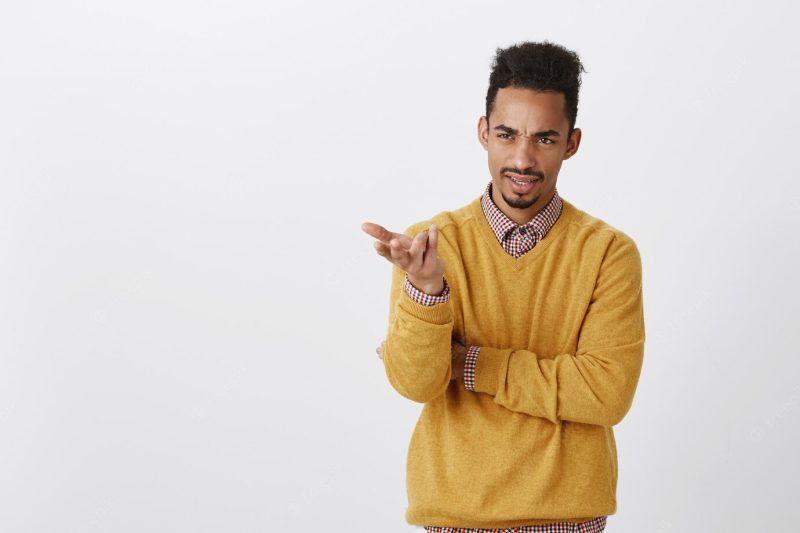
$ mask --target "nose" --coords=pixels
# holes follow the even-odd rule
[[[519,136],[517,142],[515,145],[513,156],[513,163],[518,169],[523,171],[528,168],[536,168],[537,164],[535,153],[535,145],[533,140],[523,136]]]

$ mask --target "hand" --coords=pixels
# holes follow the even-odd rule
[[[377,239],[374,246],[378,254],[382,256],[408,274],[409,280],[416,288],[428,294],[439,295],[444,289],[444,282],[443,277],[445,269],[444,261],[437,256],[438,236],[438,229],[435,224],[431,226],[428,232],[422,231],[413,238],[403,234],[392,232],[377,224],[366,222],[361,227],[364,232]]]
[[[469,347],[462,343],[457,339],[453,337],[451,347],[451,355],[452,359],[451,368],[451,380],[456,380],[463,383],[464,369],[467,354]]]
[[[385,340],[381,342],[380,346],[376,348],[376,352],[381,360],[383,360],[383,348],[385,344]]]

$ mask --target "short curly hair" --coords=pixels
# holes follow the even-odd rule
[[[507,87],[527,88],[537,91],[561,92],[565,98],[565,111],[569,124],[569,135],[572,135],[577,115],[579,90],[581,83],[581,72],[586,72],[577,53],[555,43],[544,41],[542,42],[522,42],[504,49],[498,48],[493,62],[486,99],[486,116],[488,120],[499,89]]]

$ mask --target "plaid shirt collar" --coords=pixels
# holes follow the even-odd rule
[[[506,251],[512,255],[518,257],[533,248],[538,242],[542,240],[555,223],[561,213],[563,204],[557,190],[555,190],[553,197],[549,203],[527,223],[521,226],[512,221],[508,216],[504,214],[491,198],[492,184],[490,180],[481,199],[482,208],[491,228],[499,241]]]

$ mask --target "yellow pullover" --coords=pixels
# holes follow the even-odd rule
[[[444,211],[425,221],[413,224],[404,233],[412,237],[435,222],[439,229],[438,255],[445,261],[445,277],[452,290],[449,301],[428,306],[417,303],[403,290],[404,271],[392,265],[389,324],[382,356],[387,376],[393,388],[405,397],[424,404],[409,445],[407,461],[408,520],[409,524],[474,528],[500,528],[560,521],[581,522],[616,512],[617,456],[613,428],[630,409],[641,370],[645,338],[640,254],[633,240],[626,234],[563,200],[563,212],[548,233],[531,251],[516,259],[505,252],[483,215],[479,197],[455,211]],[[481,347],[475,371],[475,392],[467,391],[461,382],[451,380],[451,338]]]

